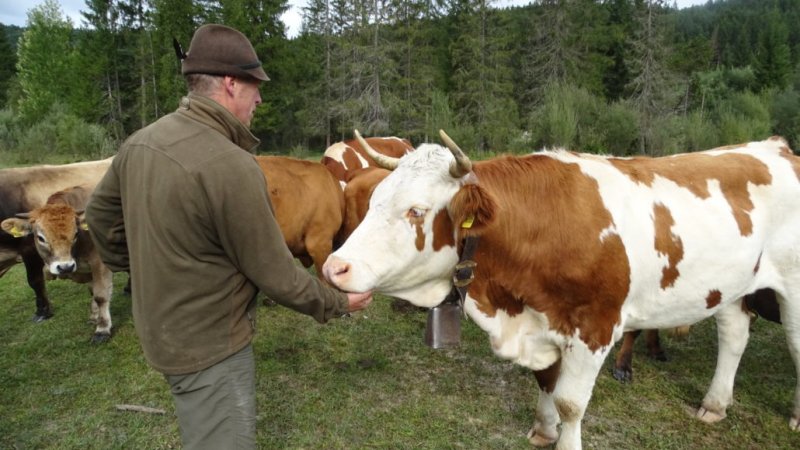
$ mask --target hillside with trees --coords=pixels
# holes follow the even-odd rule
[[[666,0],[537,0],[526,6],[500,9],[489,0],[309,0],[300,35],[289,40],[280,17],[287,7],[287,0],[87,0],[81,25],[70,22],[54,0],[46,0],[29,10],[25,28],[2,26],[0,38],[0,151],[14,153],[18,162],[37,162],[50,153],[85,159],[113,153],[121,140],[174,108],[185,89],[172,42],[174,37],[187,49],[195,27],[213,21],[236,27],[251,39],[271,79],[261,90],[264,101],[252,125],[263,152],[286,153],[308,149],[319,153],[330,143],[350,137],[355,127],[367,135],[398,135],[418,143],[436,139],[436,131],[443,127],[462,147],[479,156],[503,152],[526,152],[557,145],[583,151],[629,155],[663,155],[783,135],[795,149],[800,146],[800,26],[800,0],[720,0],[680,10]]]

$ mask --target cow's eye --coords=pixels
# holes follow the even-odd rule
[[[425,209],[416,207],[411,207],[408,212],[407,215],[409,219],[418,219],[424,217],[426,211]]]
[[[39,243],[46,245],[47,243],[47,241],[44,235],[40,233],[37,233],[37,239]]]

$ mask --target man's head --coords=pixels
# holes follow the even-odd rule
[[[196,73],[216,75],[226,75],[243,78],[250,77],[256,80],[265,81],[269,80],[250,41],[240,32],[227,26],[216,24],[206,24],[197,29],[192,39],[186,57],[182,62],[182,74],[186,75]]]
[[[249,127],[256,107],[261,103],[259,88],[261,82],[269,80],[250,42],[241,32],[226,26],[215,24],[206,24],[197,29],[192,39],[187,55],[182,61],[182,72],[186,78],[190,91],[210,97],[227,109],[243,123]]]

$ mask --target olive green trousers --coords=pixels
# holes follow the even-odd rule
[[[165,375],[174,399],[183,446],[184,450],[225,450],[256,449],[256,429],[255,366],[252,345],[248,345],[242,350],[222,361],[206,369],[186,375]]]

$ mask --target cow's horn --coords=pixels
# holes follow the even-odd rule
[[[355,128],[354,133],[356,138],[366,152],[379,166],[389,170],[394,170],[398,165],[400,159],[391,157],[379,153],[372,148],[361,135],[359,131]]]
[[[451,152],[455,158],[455,162],[452,163],[450,167],[450,174],[455,178],[460,178],[468,173],[472,170],[472,164],[469,158],[443,130],[439,130],[440,136],[445,144]]]

